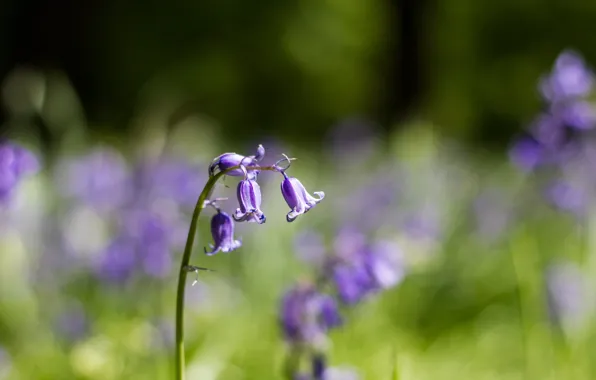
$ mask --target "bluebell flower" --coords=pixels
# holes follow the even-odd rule
[[[298,216],[307,212],[317,204],[324,199],[325,194],[321,191],[313,193],[319,198],[314,197],[308,193],[300,181],[296,178],[287,176],[284,170],[282,173],[284,178],[281,184],[281,192],[286,202],[291,209],[286,218],[288,222],[294,221]]]
[[[12,143],[6,142],[0,142],[0,201],[9,198],[13,191],[24,176],[35,173],[39,168],[39,163],[34,155],[29,151],[22,147]]]
[[[97,266],[96,271],[99,277],[107,281],[118,282],[124,282],[131,276],[137,264],[136,257],[137,257],[135,241],[125,236],[121,236],[113,240],[101,255]]]
[[[546,198],[551,204],[564,211],[570,212],[578,216],[584,215],[587,211],[586,207],[589,202],[589,197],[584,188],[566,181],[555,181],[548,186],[546,190]]]
[[[133,191],[130,173],[125,160],[121,154],[115,150],[107,148],[98,148],[85,156],[69,161],[62,165],[59,177],[59,185],[66,196],[71,197],[80,202],[100,210],[113,210],[121,207],[130,200]]]
[[[214,244],[210,246],[211,251],[207,251],[205,247],[205,254],[209,255],[213,255],[220,251],[226,253],[235,250],[241,246],[241,241],[234,239],[234,226],[233,219],[226,213],[218,209],[218,212],[212,217],[211,224],[211,231],[214,242]]]
[[[555,102],[567,100],[571,98],[584,97],[590,93],[594,85],[594,76],[590,69],[588,68],[580,55],[572,51],[564,51],[557,59],[550,75],[540,81],[540,89],[543,96],[551,102]]]
[[[525,137],[516,141],[509,150],[509,156],[512,163],[525,172],[531,172],[543,163],[545,154],[543,146],[533,138],[529,137]]]
[[[312,376],[314,380],[324,380],[324,377],[327,366],[326,365],[326,358],[323,354],[315,353],[312,357],[311,361],[312,371]]]
[[[311,284],[300,284],[287,292],[283,299],[281,304],[280,317],[281,326],[287,341],[293,344],[307,344],[318,348],[326,343],[326,334],[329,329],[339,326],[342,322],[338,307],[335,301],[331,296],[320,293]]]
[[[237,208],[233,216],[236,221],[243,221],[256,222],[260,224],[265,223],[266,218],[260,208],[261,206],[261,192],[260,187],[253,174],[246,172],[243,180],[239,182],[237,189],[237,196],[240,208]]]
[[[265,155],[265,150],[263,146],[259,144],[256,154],[251,156],[245,156],[235,153],[225,153],[215,158],[210,165],[208,171],[210,176],[211,176],[237,166],[243,166],[250,171],[255,171],[255,169],[249,169],[262,160]],[[241,176],[245,175],[245,171],[240,168],[237,168],[226,173],[226,175],[233,176]]]
[[[390,242],[379,242],[372,246],[362,246],[355,250],[347,252],[337,252],[328,267],[339,297],[342,302],[348,305],[356,304],[365,298],[382,290],[396,286],[403,278],[405,274],[404,262],[400,248]]]

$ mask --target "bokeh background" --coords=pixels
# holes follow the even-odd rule
[[[520,163],[510,151],[542,112],[556,113],[539,85],[567,48],[584,57],[587,66],[596,65],[596,3],[586,0],[560,1],[385,0],[193,1],[153,2],[4,0],[0,5],[1,134],[6,140],[0,153],[0,379],[172,379],[174,311],[177,270],[194,203],[207,179],[207,168],[215,156],[232,151],[251,156],[260,142],[267,148],[266,165],[276,161],[282,152],[298,158],[288,172],[301,179],[309,191],[324,190],[327,198],[292,224],[284,222],[287,209],[279,192],[280,175],[266,172],[260,176],[266,225],[237,224],[244,247],[228,254],[202,255],[211,240],[208,209],[201,218],[192,263],[218,271],[199,275],[197,285],[187,287],[187,365],[190,379],[282,379],[291,346],[280,327],[280,300],[295,283],[325,278],[330,285],[319,290],[335,296],[334,278],[321,263],[360,246],[383,247],[392,258],[390,269],[399,281],[340,309],[345,323],[329,331],[325,352],[329,368],[325,379],[593,379],[596,375],[596,327],[594,319],[594,163],[590,132],[595,123],[573,129],[573,142],[538,172]],[[227,178],[215,195],[229,197],[223,209],[234,211],[236,178]],[[590,68],[581,83],[591,82]]]

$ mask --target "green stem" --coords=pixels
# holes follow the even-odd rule
[[[184,313],[185,290],[186,280],[188,272],[187,268],[189,264],[197,226],[198,220],[205,203],[212,191],[217,180],[224,175],[224,171],[214,176],[210,177],[199,197],[193,213],[179,273],[176,302],[176,348],[175,369],[176,375],[175,379],[180,380],[184,380],[185,376],[184,329]]]
[[[184,380],[185,376],[184,327],[184,312],[185,290],[186,281],[190,259],[199,217],[205,205],[205,201],[209,198],[217,181],[228,172],[239,168],[239,166],[235,166],[210,177],[199,197],[193,213],[186,243],[180,267],[177,290],[176,305],[176,341],[175,366],[176,380]],[[259,167],[258,170],[263,171],[279,171],[279,167],[273,166]]]

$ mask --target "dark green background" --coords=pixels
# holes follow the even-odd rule
[[[596,62],[596,2],[585,0],[558,1],[518,0],[481,1],[469,0],[430,1],[400,0],[292,0],[288,1],[192,0],[155,1],[135,0],[76,1],[4,0],[0,6],[0,74],[3,78],[15,66],[26,64],[45,70],[64,70],[81,98],[91,128],[119,130],[127,128],[138,104],[147,98],[173,99],[182,114],[199,112],[217,120],[227,135],[237,139],[273,134],[301,142],[319,142],[325,130],[343,118],[356,115],[368,117],[386,129],[412,117],[430,120],[441,130],[467,141],[503,145],[539,110],[540,102],[536,93],[536,78],[549,69],[558,52],[567,47],[578,49],[589,61]]]

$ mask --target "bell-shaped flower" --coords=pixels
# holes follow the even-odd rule
[[[225,253],[232,251],[241,246],[241,241],[234,239],[234,224],[232,218],[226,213],[218,209],[218,212],[212,217],[211,224],[211,231],[214,242],[214,244],[210,246],[211,251],[207,251],[205,247],[205,254],[211,256],[221,251]]]
[[[254,175],[246,172],[245,179],[239,182],[237,189],[237,196],[240,208],[237,208],[233,217],[235,221],[242,222],[240,221],[256,222],[260,224],[265,223],[266,218],[260,208],[261,206],[261,192],[260,187],[256,180]]]
[[[284,178],[281,184],[281,192],[286,202],[291,209],[286,218],[288,222],[292,222],[300,215],[307,212],[317,204],[322,201],[325,195],[324,192],[313,192],[318,198],[314,197],[308,193],[300,181],[296,178],[287,176],[285,172],[282,172]]]
[[[220,172],[223,172],[237,166],[238,168],[226,172],[226,175],[233,176],[241,176],[245,175],[245,170],[241,169],[240,166],[244,166],[250,172],[255,172],[255,169],[251,170],[251,167],[261,161],[265,155],[265,150],[263,146],[259,144],[256,154],[251,156],[245,156],[235,153],[225,153],[215,158],[209,166],[209,175],[212,176]]]

